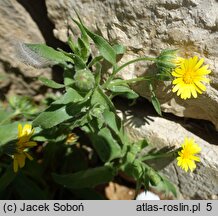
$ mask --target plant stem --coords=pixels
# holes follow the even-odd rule
[[[143,161],[155,159],[160,158],[164,158],[171,157],[177,155],[177,152],[181,149],[177,149],[173,151],[172,152],[159,154],[147,155],[141,157],[140,160]]]
[[[141,61],[156,61],[156,58],[150,57],[141,57],[134,59],[122,65],[115,70],[115,75],[117,73],[125,67],[133,63]]]
[[[139,77],[127,80],[123,80],[112,83],[114,82],[112,82],[109,84],[107,85],[110,86],[123,84],[134,83],[140,81],[146,80],[150,80],[150,79],[154,77],[152,76],[147,76],[145,77]]]
[[[143,61],[156,61],[156,58],[150,57],[141,57],[134,59],[125,63],[119,67],[114,69],[111,75],[103,85],[103,86],[101,87],[106,88],[117,73],[124,68],[129,65],[136,62]]]
[[[106,100],[111,110],[115,113],[116,113],[116,108],[115,108],[113,103],[112,102],[104,92],[102,88],[99,86],[98,88],[99,92],[101,95],[105,100],[105,102]]]

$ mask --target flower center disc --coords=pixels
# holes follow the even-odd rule
[[[184,75],[183,79],[186,84],[188,84],[192,83],[193,78],[192,77],[191,72],[187,71]]]
[[[183,158],[186,159],[190,157],[190,152],[187,150],[183,152]]]

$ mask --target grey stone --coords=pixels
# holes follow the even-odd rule
[[[5,92],[7,95],[14,94],[31,95],[35,95],[38,91],[42,85],[36,78],[38,76],[43,74],[43,75],[48,77],[51,76],[51,69],[45,69],[39,70],[25,65],[19,61],[16,55],[16,45],[18,41],[22,42],[31,43],[44,43],[45,41],[36,24],[26,10],[17,1],[13,0],[1,0],[0,3],[0,42],[1,46],[0,51],[0,76],[4,78],[1,82],[0,86],[2,90],[6,89]]]
[[[122,58],[122,63],[142,55],[157,56],[163,48],[179,48],[181,53],[186,56],[198,55],[205,58],[205,62],[210,65],[212,72],[210,76],[211,82],[207,87],[207,91],[196,99],[182,100],[172,93],[171,82],[156,83],[156,93],[161,103],[162,110],[183,117],[209,120],[218,128],[218,42],[218,2],[214,0],[150,0],[146,1],[142,0],[131,1],[127,0],[118,1],[112,0],[46,0],[48,15],[55,26],[53,33],[60,40],[66,42],[67,38],[67,25],[71,24],[76,38],[80,34],[78,30],[70,19],[70,15],[76,17],[73,9],[77,10],[87,26],[91,29],[99,32],[112,43],[121,43],[127,47],[127,54]],[[174,162],[161,168],[162,172],[170,178],[176,185],[184,198],[218,199],[218,151],[216,138],[203,137],[206,131],[202,130],[200,134],[190,132],[190,128],[186,127],[174,117],[172,119],[157,117],[156,114],[146,113],[147,107],[140,109],[126,110],[124,105],[121,113],[126,123],[126,127],[132,139],[140,139],[145,137],[157,148],[162,148],[166,146],[180,146],[186,136],[194,137],[196,141],[203,148],[201,156],[202,161],[194,173],[190,174],[183,172]],[[9,94],[13,93],[33,95],[37,93],[41,86],[34,78],[41,75],[49,77],[50,69],[39,70],[26,66],[17,60],[15,53],[16,40],[32,43],[41,43],[45,41],[38,27],[26,10],[16,0],[0,0],[0,46],[0,89],[5,89]],[[143,63],[137,63],[126,68],[119,75],[125,79],[130,79],[148,72],[147,67],[151,64]],[[142,82],[132,86],[141,96],[151,99],[146,84]],[[199,125],[197,123],[193,126],[198,129]]]
[[[179,148],[184,141],[184,137],[194,138],[195,141],[202,149],[200,156],[202,162],[197,163],[197,167],[192,173],[186,172],[177,166],[177,162],[175,159],[173,162],[166,159],[156,159],[151,165],[170,179],[177,187],[179,192],[184,199],[217,199],[218,191],[218,155],[217,134],[216,132],[212,135],[202,128],[203,133],[199,136],[194,133],[196,131],[190,132],[182,120],[159,117],[152,111],[151,107],[147,106],[143,107],[143,104],[130,108],[125,108],[127,107],[125,103],[120,103],[118,114],[124,120],[126,129],[130,138],[134,141],[146,138],[146,139],[150,145],[143,150],[142,154],[143,154],[151,150],[159,150],[163,148]],[[212,138],[213,135],[213,140],[209,140],[208,137]]]
[[[207,92],[195,99],[190,99],[185,101],[177,97],[171,90],[172,89],[171,82],[156,83],[156,93],[161,103],[161,107],[164,112],[169,112],[179,116],[209,120],[218,128],[218,73],[217,69],[218,65],[218,2],[215,0],[151,0],[145,1],[141,0],[133,1],[124,0],[120,1],[110,0],[106,1],[98,0],[60,0],[58,1],[46,0],[49,16],[55,25],[55,34],[61,41],[67,41],[67,23],[72,23],[69,18],[69,13],[72,17],[76,17],[73,9],[76,9],[88,27],[93,30],[101,31],[102,35],[112,43],[119,42],[128,47],[128,54],[124,56],[123,61],[129,60],[138,56],[146,55],[157,56],[163,48],[176,48],[180,49],[181,54],[185,56],[192,56],[197,55],[204,58],[206,63],[210,65],[212,72],[209,76],[211,81],[207,88]],[[120,76],[125,79],[129,79],[141,74],[146,74],[146,68],[144,63],[139,63],[127,68],[120,73]],[[133,87],[140,95],[150,99],[150,97],[145,83],[141,83]],[[74,25],[75,32],[75,36],[79,34]]]

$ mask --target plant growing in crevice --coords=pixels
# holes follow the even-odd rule
[[[36,162],[28,162],[28,166],[23,169],[17,177],[11,173],[10,167],[6,167],[2,178],[7,179],[1,188],[2,192],[15,179],[30,182],[34,185],[32,190],[39,191],[42,197],[49,198],[55,198],[41,189],[39,185],[46,185],[45,179],[39,180],[49,169],[49,181],[69,189],[73,195],[77,190],[90,189],[100,184],[109,182],[121,172],[133,178],[136,182],[136,191],[143,187],[147,190],[150,186],[157,187],[167,194],[171,193],[177,197],[176,187],[147,163],[149,159],[161,159],[165,157],[177,158],[179,149],[175,149],[167,153],[160,153],[144,155],[140,155],[141,150],[148,146],[146,139],[134,142],[130,141],[122,121],[117,115],[115,106],[112,100],[114,96],[121,96],[135,101],[139,96],[131,87],[132,83],[147,81],[151,95],[151,101],[157,113],[161,115],[161,108],[153,87],[153,80],[172,80],[172,76],[179,77],[172,82],[176,85],[173,91],[178,91],[183,99],[190,98],[191,94],[196,97],[193,87],[198,80],[195,90],[199,92],[204,90],[198,82],[207,80],[202,77],[210,72],[206,67],[200,68],[203,62],[198,63],[195,58],[187,60],[177,57],[177,50],[165,50],[157,57],[140,57],[120,65],[117,57],[125,54],[125,48],[119,44],[112,46],[102,37],[89,30],[78,16],[78,20],[72,19],[81,31],[81,35],[76,42],[70,36],[67,42],[72,51],[68,53],[60,49],[56,50],[43,44],[31,44],[19,43],[19,58],[25,63],[40,68],[55,65],[61,66],[64,70],[63,83],[58,83],[43,77],[39,77],[40,81],[50,88],[59,89],[64,89],[63,94],[60,98],[56,99],[42,112],[31,115],[26,118],[35,127],[35,134],[31,137],[35,145],[37,141],[38,145],[33,152],[38,158]],[[127,80],[122,79],[118,77],[120,71],[129,65],[141,61],[150,61],[156,63],[157,69],[152,75],[146,75]],[[4,134],[0,134],[1,140],[1,155],[6,154],[12,155],[7,146],[16,149],[17,143],[15,133],[18,122],[10,123],[0,125],[0,132],[13,128],[11,135],[5,139]],[[72,138],[72,132],[79,129],[81,133],[89,138],[91,145],[79,143],[77,135],[76,140]],[[93,55],[90,44],[91,38],[99,52],[96,56]],[[187,166],[183,159],[179,159],[179,165],[187,171]],[[111,67],[104,72],[102,65],[105,60]],[[195,69],[196,73],[186,74]],[[195,166],[190,162],[192,171]],[[92,165],[88,164],[87,160],[92,161]],[[180,158],[185,154],[183,149]],[[187,80],[187,76],[191,79],[184,84]],[[191,68],[188,64],[193,63]],[[185,77],[184,82],[180,80]],[[19,115],[25,112],[20,111]],[[40,152],[44,154],[39,156]],[[24,166],[23,162],[20,167]]]

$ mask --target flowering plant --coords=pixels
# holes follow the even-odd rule
[[[0,122],[1,156],[7,154],[13,157],[14,174],[10,166],[6,166],[0,180],[7,179],[1,187],[1,191],[6,190],[8,185],[16,178],[19,185],[12,185],[18,191],[23,181],[32,186],[32,194],[21,198],[31,197],[31,199],[38,198],[54,198],[59,195],[67,192],[68,196],[78,197],[78,190],[81,198],[82,191],[88,188],[91,194],[95,194],[92,189],[101,184],[107,183],[117,177],[121,173],[133,179],[136,183],[136,195],[140,188],[148,189],[154,187],[169,195],[177,196],[177,191],[173,184],[146,162],[151,159],[160,159],[164,157],[177,158],[179,166],[186,171],[196,169],[195,161],[201,161],[195,154],[199,153],[200,149],[192,138],[186,138],[182,148],[164,153],[157,152],[144,155],[138,154],[149,145],[146,139],[138,141],[131,141],[126,133],[123,122],[117,114],[113,98],[119,95],[130,100],[136,100],[139,96],[131,87],[132,83],[146,81],[149,86],[152,104],[159,115],[161,115],[161,108],[153,87],[153,80],[167,80],[174,79],[172,82],[174,86],[172,91],[183,99],[195,98],[207,88],[201,83],[210,81],[204,76],[210,73],[207,66],[202,66],[203,59],[199,60],[196,56],[192,58],[186,59],[177,56],[177,50],[165,50],[157,57],[140,57],[120,65],[118,60],[125,52],[125,48],[119,44],[112,46],[102,37],[92,32],[84,25],[78,16],[78,20],[73,19],[74,23],[80,28],[81,34],[76,43],[69,35],[68,44],[71,51],[56,50],[46,45],[40,44],[19,44],[19,58],[29,65],[39,68],[55,65],[59,65],[63,70],[63,83],[58,83],[43,77],[39,77],[40,81],[49,87],[64,92],[61,97],[52,99],[51,103],[43,103],[47,107],[43,111],[38,109],[32,112],[33,108],[26,99],[16,103],[9,101],[11,106],[15,110],[8,119]],[[118,77],[120,71],[127,66],[138,61],[150,61],[156,64],[157,70],[151,75],[145,75],[133,79],[125,80]],[[32,160],[32,156],[28,153],[31,149],[37,160],[29,162],[24,168],[26,157]],[[11,123],[10,121],[15,119],[31,121],[22,127],[18,122]],[[90,38],[99,51],[97,55],[93,55],[90,43]],[[5,135],[3,131],[11,130],[11,135],[18,126],[18,134],[16,138],[9,134]],[[42,189],[42,185],[46,185],[47,181],[52,183],[48,187],[49,192]],[[81,137],[87,137],[85,144]],[[109,67],[103,67],[106,61]],[[54,195],[50,192],[55,188]],[[20,105],[25,102],[25,106]],[[18,168],[22,168],[18,173]],[[25,110],[28,106],[30,109]]]

